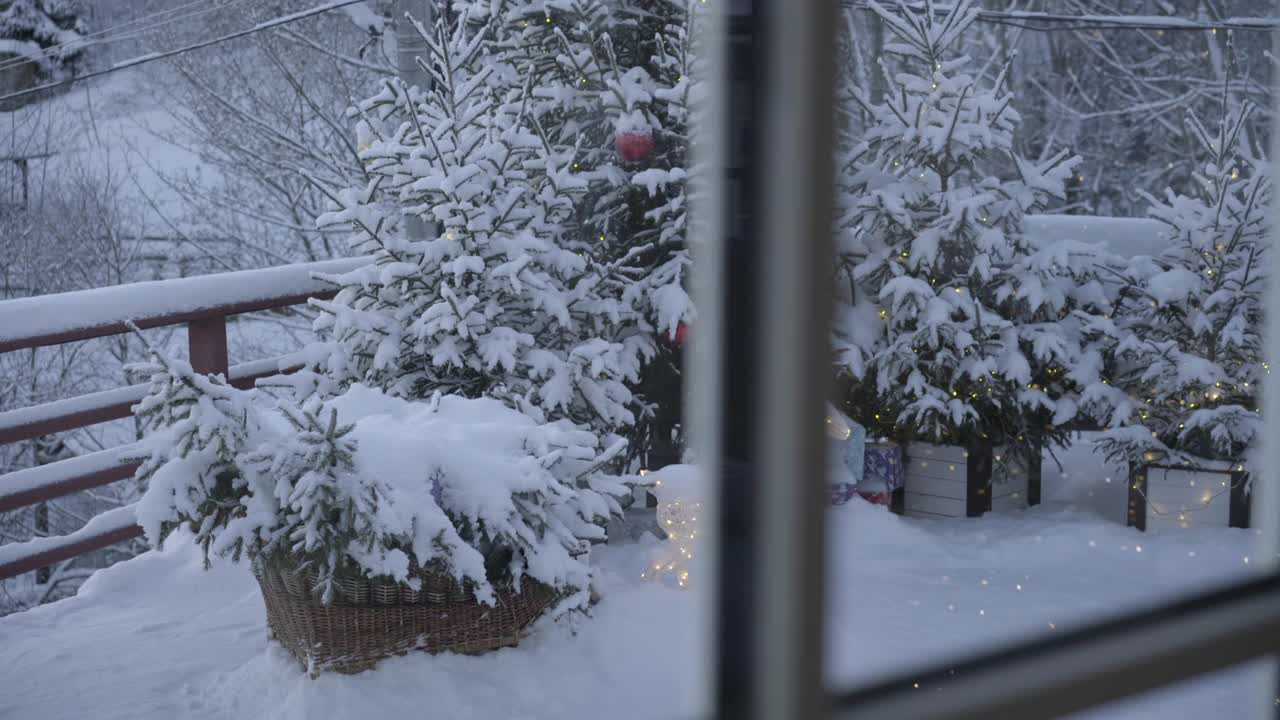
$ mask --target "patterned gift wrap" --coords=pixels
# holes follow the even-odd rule
[[[904,484],[904,468],[901,448],[898,444],[890,442],[867,443],[864,456],[863,485],[870,492],[883,492],[890,495]]]
[[[829,487],[832,505],[844,505],[856,494],[856,486],[852,483],[831,483]]]

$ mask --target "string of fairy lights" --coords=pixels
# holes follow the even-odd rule
[[[1238,476],[1246,470],[1244,464],[1235,464],[1234,468],[1218,469],[1208,469],[1201,467],[1192,467],[1188,461],[1182,461],[1182,467],[1148,466],[1141,470],[1131,483],[1130,488],[1145,501],[1147,513],[1160,517],[1176,517],[1179,527],[1188,529],[1191,521],[1187,515],[1209,509],[1218,498],[1230,492],[1235,484],[1244,481]],[[1175,509],[1171,509],[1172,504],[1164,504],[1151,497],[1147,483],[1150,479],[1150,474],[1156,470],[1163,470],[1165,474],[1164,486],[1172,488],[1172,483],[1168,482],[1168,473],[1180,471],[1189,474],[1186,487],[1206,489],[1198,500],[1198,506],[1189,507],[1183,502]],[[1157,463],[1165,459],[1165,453],[1158,451],[1146,451],[1141,457],[1145,463]],[[1206,481],[1204,475],[1226,475],[1227,479],[1216,481],[1217,488],[1212,480]],[[1129,511],[1130,516],[1136,515],[1137,509],[1131,505]]]
[[[663,555],[650,564],[641,575],[642,580],[665,580],[679,588],[686,588],[690,583],[690,569],[698,539],[698,516],[702,510],[702,502],[694,500],[672,500],[667,502],[660,502],[656,511],[658,523],[667,536],[668,542],[663,547]]]
[[[691,583],[691,569],[697,547],[700,542],[699,518],[704,508],[703,502],[693,497],[681,497],[679,493],[667,493],[661,479],[653,479],[653,487],[660,500],[656,509],[657,523],[667,536],[667,542],[662,545],[641,574],[641,580],[662,581],[679,588],[688,588]],[[848,440],[854,431],[842,414],[828,405],[826,419],[826,430],[828,437],[840,441]],[[648,470],[640,470],[641,476],[649,476]],[[686,495],[697,494],[686,491]]]

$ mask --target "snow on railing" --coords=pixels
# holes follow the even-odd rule
[[[55,462],[14,471],[4,476],[4,481],[0,488],[0,512],[5,512],[110,483],[131,476],[137,464],[121,464],[120,456],[133,446],[127,445],[76,456]]]
[[[148,385],[136,384],[18,409],[0,412],[0,445],[11,443],[127,417],[131,416],[131,407],[145,397]],[[230,385],[241,388],[251,388],[256,380],[292,369],[291,356],[286,355],[234,365],[229,370]],[[0,495],[6,489],[0,486]]]
[[[0,302],[0,353],[21,349],[81,340],[127,332],[126,322],[132,321],[142,328],[158,327],[303,303],[308,298],[332,290],[332,285],[312,278],[313,273],[339,273],[359,267],[367,262],[368,258],[350,258],[261,269],[129,284]]]
[[[35,538],[29,541],[0,546],[0,579],[11,577],[36,570],[89,552],[143,535],[142,528],[137,525],[134,504],[112,509],[93,517],[79,530],[64,536]]]
[[[366,264],[369,258],[353,258],[246,271],[140,283],[0,302],[0,353],[90,339],[128,332],[130,322],[143,329],[179,324],[187,324],[190,362],[199,373],[223,373],[235,387],[250,387],[261,378],[297,369],[286,355],[227,367],[226,320],[228,316],[301,304],[314,297],[332,297],[333,285],[313,278],[314,274],[342,273]],[[117,447],[0,476],[0,512],[26,507],[131,477],[137,465],[119,461],[126,447]],[[134,385],[0,413],[0,444],[8,444],[131,416],[131,407],[145,396],[146,385]],[[131,506],[111,510],[95,517],[75,533],[0,546],[0,581],[140,536]]]

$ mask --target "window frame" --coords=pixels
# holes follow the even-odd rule
[[[832,203],[832,78],[837,1],[729,0],[726,12],[708,27],[711,69],[721,71],[701,140],[701,161],[724,170],[702,213],[711,241],[698,252],[697,294],[704,312],[693,346],[691,403],[694,437],[717,486],[720,512],[711,522],[716,583],[708,608],[714,624],[709,705],[718,719],[816,717],[950,720],[1059,717],[1260,658],[1273,658],[1258,676],[1256,717],[1275,717],[1280,704],[1274,659],[1280,652],[1280,578],[1275,561],[1280,544],[1280,493],[1276,493],[1280,442],[1264,446],[1264,474],[1254,482],[1253,527],[1259,528],[1262,576],[1083,627],[944,663],[851,691],[832,693],[823,688],[825,567],[822,499],[825,494],[825,466],[812,438],[822,438],[821,409],[828,371],[825,357],[831,297],[815,279],[831,266],[829,221]],[[1280,399],[1279,383],[1264,387],[1264,416],[1268,433],[1275,435]],[[1267,316],[1267,355],[1280,358],[1280,311]],[[1270,286],[1268,306],[1280,309],[1280,287]],[[1273,158],[1280,157],[1280,133],[1272,132]],[[1273,252],[1272,265],[1280,271],[1280,256]]]

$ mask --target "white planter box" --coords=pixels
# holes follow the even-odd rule
[[[1170,465],[1157,462],[1139,464],[1132,470],[1129,485],[1129,525],[1144,530],[1178,529],[1196,527],[1248,527],[1249,505],[1245,489],[1247,476],[1242,466],[1222,461],[1198,460],[1193,464]]]
[[[989,449],[990,460],[977,456],[971,457],[969,449],[958,446],[945,446],[918,442],[907,444],[904,453],[904,515],[925,517],[975,517],[991,511],[997,512],[1023,509],[1038,501],[1039,482],[1038,467],[1032,469],[1015,457],[1008,456],[1003,447]]]

